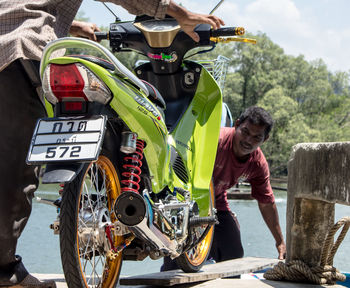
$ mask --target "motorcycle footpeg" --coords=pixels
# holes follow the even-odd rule
[[[60,224],[59,220],[55,220],[51,225],[50,223],[50,229],[52,229],[55,235],[58,235],[59,233]]]
[[[217,221],[217,217],[215,216],[210,216],[206,217],[192,217],[189,221],[189,227],[191,228],[198,227],[204,225],[213,225],[218,223]]]

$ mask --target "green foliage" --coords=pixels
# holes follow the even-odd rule
[[[284,90],[281,86],[277,86],[266,93],[256,104],[269,112],[274,120],[274,127],[266,144],[264,144],[263,148],[265,155],[269,162],[270,166],[271,174],[275,175],[286,174],[286,164],[288,161],[290,155],[291,147],[297,143],[308,142],[312,139],[315,141],[320,138],[320,132],[309,127],[306,123],[304,115],[300,112],[296,101],[286,95]]]
[[[231,73],[226,78],[225,97],[234,117],[238,117],[241,112],[250,105],[258,105],[270,112],[275,122],[270,138],[262,148],[269,162],[272,176],[287,174],[287,163],[289,159],[292,146],[298,143],[307,142],[349,141],[350,131],[350,75],[346,72],[331,73],[322,60],[307,62],[302,55],[295,57],[284,54],[283,50],[275,44],[263,33],[252,37],[257,39],[258,45],[240,44],[226,45],[226,56],[232,59],[230,69]]]

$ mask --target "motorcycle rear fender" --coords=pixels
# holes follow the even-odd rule
[[[68,183],[74,180],[77,175],[79,174],[82,169],[84,165],[84,163],[56,163],[54,164],[47,164],[42,179],[42,183],[44,184],[57,183]]]

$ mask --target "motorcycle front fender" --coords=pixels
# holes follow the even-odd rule
[[[68,183],[74,180],[77,175],[79,174],[82,169],[84,165],[84,163],[56,163],[54,164],[47,164],[42,178],[42,183],[44,184],[57,183]]]

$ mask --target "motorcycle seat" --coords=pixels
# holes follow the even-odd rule
[[[163,98],[158,90],[153,85],[146,81],[142,80],[141,80],[145,85],[149,93],[148,99],[150,100],[160,108],[163,110],[167,109],[166,108],[166,104]]]

